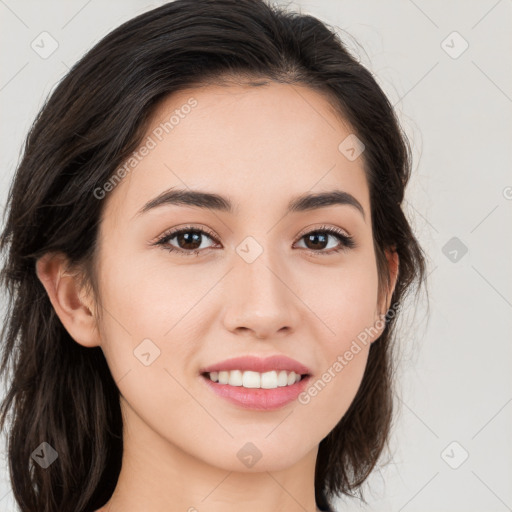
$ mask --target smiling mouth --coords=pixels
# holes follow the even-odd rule
[[[309,374],[299,374],[292,371],[280,370],[274,370],[262,373],[253,371],[230,370],[232,371],[225,371],[203,372],[201,376],[210,381],[222,385],[228,385],[234,387],[240,387],[248,389],[274,389],[292,386],[298,382],[309,377]]]

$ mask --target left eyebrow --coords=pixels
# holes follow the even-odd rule
[[[136,217],[152,209],[166,205],[179,205],[205,209],[209,209],[233,214],[235,211],[232,201],[227,197],[222,196],[218,194],[188,189],[178,189],[172,188],[165,191],[145,204],[136,214]],[[339,190],[331,190],[333,191],[316,193],[312,194],[308,193],[295,197],[288,203],[287,210],[288,213],[300,212],[323,208],[335,205],[348,205],[358,210],[365,220],[365,210],[361,204],[354,196],[347,192]]]

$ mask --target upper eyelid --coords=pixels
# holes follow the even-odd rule
[[[337,226],[328,225],[322,224],[322,225],[314,227],[308,227],[303,230],[299,233],[298,238],[300,238],[312,232],[321,231],[326,231],[331,230],[342,231],[345,236],[348,237],[352,237],[352,235],[344,228]]]
[[[218,237],[209,228],[205,229],[204,227],[188,226],[187,225],[180,228],[172,228],[166,231],[161,235],[157,236],[155,240],[157,241],[168,238],[172,238],[181,232],[193,231],[197,231],[205,234],[214,240],[218,240]]]

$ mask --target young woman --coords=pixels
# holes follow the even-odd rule
[[[110,33],[81,59],[55,89],[31,128],[9,195],[0,247],[6,257],[1,275],[9,300],[2,338],[2,371],[9,384],[1,408],[1,426],[8,426],[8,458],[14,496],[22,511],[68,512],[283,511],[333,510],[334,497],[359,491],[385,449],[392,419],[393,330],[400,306],[412,284],[424,282],[425,257],[401,208],[410,172],[410,151],[388,100],[370,73],[349,54],[337,35],[315,17],[293,13],[258,0],[177,0],[134,18]]]

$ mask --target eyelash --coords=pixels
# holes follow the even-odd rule
[[[299,241],[308,235],[322,233],[332,235],[339,240],[340,246],[336,249],[332,249],[329,251],[317,251],[309,249],[305,249],[308,253],[315,255],[330,255],[358,247],[353,237],[345,234],[344,232],[337,228],[325,226],[321,227],[308,232],[302,235],[298,240]],[[218,243],[214,234],[207,230],[201,229],[191,226],[187,226],[166,233],[159,238],[153,245],[162,245],[169,252],[181,253],[182,256],[198,256],[200,252],[207,249],[199,249],[188,251],[174,247],[167,243],[178,235],[189,232],[193,232],[206,235],[214,241]]]

